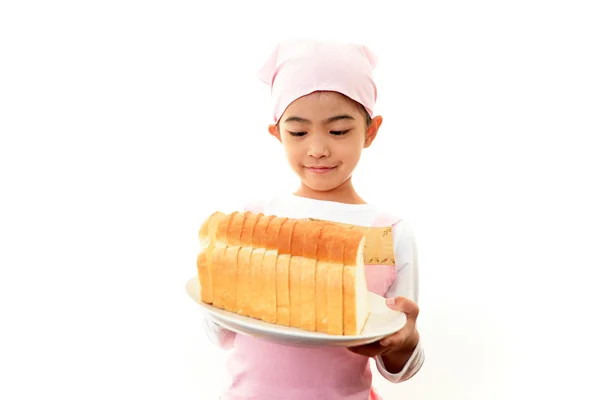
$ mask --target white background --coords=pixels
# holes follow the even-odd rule
[[[184,292],[185,281],[196,274],[197,233],[204,218],[214,210],[233,211],[247,200],[296,187],[278,143],[266,133],[271,114],[269,92],[254,75],[280,38],[299,36],[353,40],[368,44],[381,58],[375,75],[381,91],[376,111],[385,118],[378,138],[362,159],[354,178],[360,194],[410,219],[418,236],[421,269],[420,328],[426,352],[426,365],[411,381],[393,386],[375,374],[375,383],[386,399],[529,399],[555,397],[597,400],[598,342],[596,281],[599,249],[600,15],[593,1],[501,1],[337,2],[65,1],[12,1],[0,4],[0,399],[129,399],[215,399],[224,380],[224,353],[208,343],[201,329],[200,309]]]

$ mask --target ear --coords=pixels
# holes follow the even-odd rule
[[[269,133],[281,142],[281,137],[278,125],[274,124],[270,124],[268,128]]]
[[[367,129],[365,141],[364,148],[368,148],[371,145],[375,138],[382,123],[382,117],[380,116],[376,116],[372,118],[371,123],[368,129]]]

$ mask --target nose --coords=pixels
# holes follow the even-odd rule
[[[321,135],[314,135],[311,139],[308,149],[308,156],[317,159],[328,157],[330,156],[329,148],[326,142],[323,138],[319,137]]]

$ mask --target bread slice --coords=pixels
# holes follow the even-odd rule
[[[301,275],[300,308],[301,310],[301,329],[312,331],[316,331],[316,277],[317,255],[317,249],[319,240],[324,223],[320,222],[316,222],[312,224],[311,228],[306,230],[304,238],[303,255],[303,261]]]
[[[201,251],[198,255],[196,260],[198,275],[201,289],[201,300],[206,303],[211,304],[213,300],[212,297],[212,287],[210,278],[208,274],[209,263],[207,259],[206,251]]]
[[[291,260],[291,246],[297,220],[293,219],[288,219],[282,224],[278,239],[278,252],[276,268],[276,307],[277,305],[276,323],[283,326],[290,326],[290,273],[289,275]]]
[[[213,306],[224,309],[223,298],[224,293],[227,289],[228,284],[224,275],[225,261],[225,255],[227,247],[227,232],[231,221],[235,213],[227,214],[226,218],[219,222],[217,228],[215,245],[212,253],[213,257],[212,264],[212,282]]]
[[[344,335],[344,315],[343,292],[344,251],[344,230],[339,227],[332,228],[332,237],[329,252],[329,260],[327,278],[327,317],[328,329],[327,333],[333,335]]]
[[[251,257],[253,249],[253,232],[258,220],[263,214],[249,213],[246,217],[243,224],[240,239],[241,248],[238,254],[237,267],[237,283],[236,287],[237,293],[236,312],[241,315],[248,316],[252,315],[250,303],[251,294],[250,279],[250,269]]]
[[[344,256],[343,279],[343,307],[344,335],[357,335],[362,331],[370,312],[370,309],[363,255],[363,250],[365,241],[365,237],[363,233],[357,230],[345,230],[344,237]]]
[[[329,260],[329,255],[334,235],[339,231],[334,224],[324,224],[322,228],[317,247],[317,257],[315,279],[315,331],[322,333],[328,333],[328,292],[330,289],[328,285],[328,272],[331,267]]]
[[[263,306],[262,301],[262,295],[264,280],[262,273],[262,266],[264,257],[266,250],[266,232],[268,225],[274,216],[261,215],[256,224],[253,232],[252,243],[252,252],[250,262],[250,308],[252,317],[261,319],[260,318]]]
[[[201,300],[206,303],[212,304],[213,300],[212,287],[212,253],[214,248],[214,244],[216,240],[216,232],[219,222],[225,219],[226,215],[221,212],[215,212],[206,219],[202,225],[199,233],[200,245],[200,251],[197,258],[197,265],[198,275],[202,289],[201,294]]]
[[[238,258],[241,247],[241,235],[243,228],[243,224],[245,219],[249,213],[234,212],[228,227],[226,240],[228,245],[225,251],[224,260],[222,267],[222,275],[224,284],[222,297],[224,309],[228,311],[236,312],[237,308],[237,272]]]
[[[290,306],[290,327],[301,328],[301,290],[302,270],[304,262],[304,255],[303,251],[305,243],[306,232],[311,229],[311,223],[305,220],[301,220],[296,223],[292,237],[291,250],[292,256],[290,261],[289,276]]]
[[[277,272],[278,248],[279,237],[282,225],[288,219],[276,217],[271,220],[266,231],[266,249],[262,265],[262,276],[264,280],[263,285],[263,297],[261,301],[261,319],[266,322],[272,323],[276,323],[277,319],[277,300],[276,289],[277,285],[276,276]]]

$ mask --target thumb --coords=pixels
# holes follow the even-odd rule
[[[413,301],[405,297],[397,297],[391,298],[386,299],[386,305],[390,308],[397,311],[403,312],[411,318],[416,319],[419,312],[419,308],[417,304]]]

